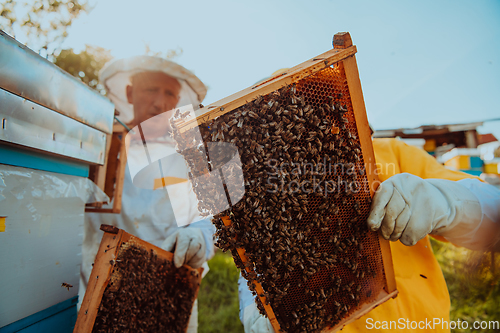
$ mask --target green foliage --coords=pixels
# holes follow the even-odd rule
[[[78,16],[83,12],[89,12],[88,0],[33,0],[29,2],[10,0],[6,0],[1,4],[0,11],[0,29],[10,34],[15,38],[16,32],[23,32],[28,39],[28,46],[34,50],[47,56],[53,54],[57,48],[67,36],[67,30]]]
[[[89,12],[88,0],[33,0],[29,2],[12,0],[5,0],[0,6],[0,29],[15,37],[15,32],[22,32],[28,39],[27,45],[32,49],[47,57],[58,66],[102,94],[106,94],[104,88],[98,81],[98,73],[105,63],[112,59],[110,51],[103,48],[86,45],[85,50],[77,54],[72,49],[64,50],[57,52],[58,47],[67,36],[67,31],[75,19],[83,12]]]
[[[91,88],[96,90],[105,96],[105,89],[99,82],[98,75],[100,70],[106,63],[112,59],[110,51],[100,47],[86,45],[85,50],[77,54],[71,49],[61,51],[58,55],[54,57],[54,64],[66,71],[70,74],[80,79]]]
[[[435,255],[441,266],[445,278],[447,282],[451,300],[451,307],[450,320],[457,321],[458,319],[467,321],[469,324],[469,329],[463,330],[453,330],[456,332],[473,332],[472,325],[475,321],[500,321],[500,285],[498,281],[500,277],[500,257],[497,253],[492,259],[491,253],[478,253],[463,248],[459,248],[448,243],[444,243],[431,239],[432,244]],[[475,333],[481,330],[474,330]]]
[[[198,333],[216,333],[223,332],[228,333],[235,332],[243,332],[243,326],[239,318],[238,289],[237,283],[239,275],[239,271],[235,265],[231,255],[217,251],[216,255],[208,263],[211,269],[202,281],[198,297],[199,304]]]

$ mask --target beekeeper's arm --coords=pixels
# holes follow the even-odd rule
[[[273,333],[274,331],[270,322],[269,319],[261,315],[258,310],[255,303],[255,296],[250,291],[247,285],[247,281],[240,275],[238,282],[239,299],[240,311],[240,319],[244,326],[245,333]]]
[[[214,248],[212,238],[216,230],[208,218],[191,224],[189,226],[179,228],[172,234],[166,238],[161,247],[166,250],[174,253],[174,265],[178,268],[185,264],[189,265],[193,268],[199,268],[214,255]]]
[[[215,250],[213,238],[215,231],[215,227],[211,222],[211,217],[204,219],[200,218],[197,208],[197,200],[192,190],[189,197],[192,216],[190,220],[195,221],[184,227],[177,228],[175,232],[166,238],[161,247],[166,250],[174,253],[174,265],[180,268],[184,263],[194,268],[198,268],[214,256]]]
[[[198,201],[189,181],[176,186],[184,188],[174,195],[179,198],[173,198],[173,193],[171,197],[172,206],[177,206],[173,209],[179,209],[175,215],[187,220],[183,221],[175,221],[181,225],[189,223],[187,226],[177,228],[174,233],[168,236],[161,246],[164,249],[174,253],[174,266],[181,267],[184,263],[194,268],[199,268],[214,255],[215,251],[213,236],[215,232],[215,227],[211,222],[211,216],[204,219],[201,218],[198,210]],[[180,206],[184,206],[184,210],[180,210]]]
[[[476,179],[464,179],[457,181],[438,179],[424,179],[407,173],[403,173],[392,176],[382,183],[374,196],[368,222],[369,227],[373,230],[379,230],[384,238],[393,241],[399,240],[404,244],[409,246],[413,245],[428,234],[441,236],[456,245],[461,246],[474,250],[489,250],[499,248],[500,234],[500,190],[493,186],[482,182]]]

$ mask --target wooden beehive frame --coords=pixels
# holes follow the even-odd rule
[[[107,135],[107,141],[105,158],[105,162],[102,166],[98,165],[92,166],[90,168],[89,178],[114,202],[112,208],[102,208],[103,203],[92,203],[86,205],[85,212],[104,213],[113,213],[117,214],[121,212],[123,184],[125,175],[125,171],[127,159],[125,139],[127,132],[123,126],[119,125],[114,125],[112,134]]]
[[[368,123],[355,55],[357,49],[352,43],[349,33],[339,33],[334,36],[333,49],[294,67],[281,74],[275,76],[198,110],[195,114],[196,118],[188,118],[176,121],[176,125],[181,133],[217,118],[261,96],[271,93],[287,85],[293,84],[330,66],[335,65],[343,66],[345,73],[360,142],[363,152],[366,174],[370,189],[370,193],[372,197],[379,183],[376,169],[370,129]],[[333,332],[340,330],[343,326],[364,315],[380,304],[397,295],[390,245],[388,241],[379,236],[379,240],[386,280],[386,285],[375,302],[365,304],[351,316],[346,318],[328,331]],[[270,305],[266,302],[261,284],[254,279],[257,293],[276,333],[280,331],[280,326]],[[239,256],[243,263],[248,262],[243,249],[236,249]],[[222,221],[227,226],[231,224],[230,217],[223,217]],[[247,272],[251,272],[250,268],[246,267]]]
[[[75,333],[90,333],[92,331],[104,293],[110,281],[113,269],[113,264],[123,243],[133,244],[141,247],[149,251],[153,251],[159,258],[173,262],[173,254],[151,244],[124,231],[115,227],[107,225],[101,225],[101,229],[104,233],[94,264],[82,304],[80,309],[78,315],[74,330]],[[188,272],[197,272],[198,282],[198,286],[195,291],[195,300],[197,296],[198,289],[202,274],[204,268],[194,269],[186,265],[184,265]]]

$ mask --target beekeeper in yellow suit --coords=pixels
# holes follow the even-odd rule
[[[124,180],[122,199],[122,209],[120,214],[104,214],[92,213],[86,214],[85,219],[80,286],[80,303],[83,297],[102,235],[99,229],[101,224],[110,224],[122,229],[144,240],[174,253],[174,265],[179,267],[186,263],[195,269],[204,265],[207,272],[206,261],[214,255],[213,235],[216,230],[209,219],[203,219],[199,216],[196,197],[189,182],[185,181],[188,177],[186,165],[182,156],[176,153],[176,145],[170,134],[171,130],[170,119],[176,108],[191,105],[196,109],[204,97],[207,91],[204,84],[192,73],[176,63],[158,57],[139,56],[131,58],[116,60],[106,66],[100,73],[100,81],[106,88],[108,95],[120,113],[119,117],[133,129],[127,136],[127,171]],[[188,332],[197,332],[197,303],[195,302],[189,323]],[[174,191],[156,187],[157,180],[164,184],[173,179],[178,180]]]
[[[397,297],[384,303],[354,322],[344,327],[343,332],[389,331],[396,332],[426,331],[439,332],[450,332],[449,323],[450,299],[444,277],[438,263],[433,254],[428,235],[474,250],[499,249],[500,207],[500,191],[491,185],[483,183],[476,178],[464,173],[448,170],[423,150],[408,145],[396,139],[372,139],[379,178],[382,182],[374,196],[368,221],[369,228],[382,234],[384,238],[390,240],[396,281],[399,293]],[[246,332],[274,332],[268,319],[260,315],[245,284],[240,284],[240,306],[242,319]],[[420,326],[416,329],[401,326],[407,324],[407,320],[417,322]],[[394,322],[400,326],[388,326],[390,322]]]

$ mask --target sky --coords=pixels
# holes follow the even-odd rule
[[[251,1],[171,1],[89,0],[94,8],[88,15],[84,14],[73,23],[63,47],[81,50],[88,44],[110,49],[113,56],[119,58],[143,54],[147,43],[153,51],[162,52],[182,48],[182,54],[173,60],[194,72],[209,88],[204,104],[209,104],[247,87],[268,76],[277,69],[294,66],[332,48],[332,37],[336,32],[349,31],[358,51],[356,57],[369,121],[375,129],[415,127],[425,124],[461,123],[500,118],[500,0],[344,1],[322,0],[300,1],[257,0]],[[500,140],[500,121],[486,123],[479,132],[493,132]]]

